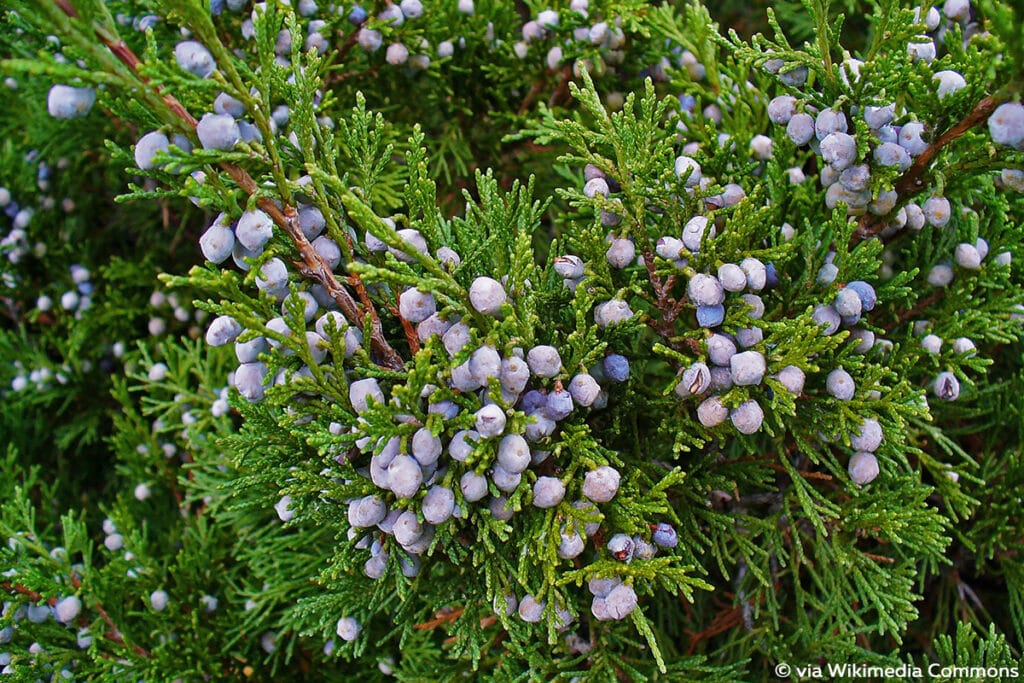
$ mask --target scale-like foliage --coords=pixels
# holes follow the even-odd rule
[[[909,7],[895,0],[783,2],[752,17],[748,5],[623,1],[334,3],[305,0],[12,0],[3,6],[0,54],[9,97],[0,119],[0,312],[2,500],[0,667],[24,677],[111,680],[743,680],[874,676],[857,665],[952,680],[1015,678],[1024,620],[1021,538],[1024,292],[1018,266],[1024,232],[1024,16],[1011,2],[950,0],[939,7]]]

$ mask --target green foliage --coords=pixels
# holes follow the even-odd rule
[[[1022,244],[1024,152],[994,143],[987,122],[996,105],[1021,100],[1024,17],[1012,3],[982,0],[962,22],[894,1],[785,2],[752,11],[750,4],[591,0],[585,13],[559,1],[550,26],[542,2],[436,2],[394,24],[380,15],[399,6],[368,2],[366,23],[349,21],[350,4],[269,1],[240,11],[197,0],[11,0],[0,15],[0,58],[8,96],[0,121],[0,227],[0,400],[0,511],[3,667],[25,679],[166,680],[763,680],[779,665],[955,666],[939,680],[1013,679],[1024,634],[1024,563],[1020,559],[1024,416]],[[823,140],[797,145],[768,104],[788,94],[799,113],[840,112],[867,176],[862,185],[822,158]],[[894,106],[895,125],[924,124],[923,145],[902,168],[881,166],[874,152],[894,130],[869,124],[866,107]],[[500,435],[525,435],[530,461],[520,473],[504,470],[501,438],[458,441],[495,405],[506,421]],[[707,323],[692,282],[740,263],[747,285],[727,290],[721,322]],[[709,359],[716,331],[765,361],[765,377],[746,383]],[[203,149],[196,120],[236,105],[240,140],[229,150]],[[94,88],[95,105],[78,119],[50,118],[46,98],[54,83]],[[878,299],[829,333],[821,319],[851,282],[869,282]],[[881,425],[876,474],[865,479],[852,463],[865,419]],[[219,264],[204,260],[209,225],[231,226],[235,253]],[[182,68],[182,35],[203,44],[217,67],[207,77]],[[243,248],[239,221],[257,216],[274,225],[257,249]],[[165,133],[170,145],[143,164],[132,147],[149,131]],[[562,365],[551,374],[536,369],[528,351],[553,345]],[[449,516],[430,524],[427,498],[440,489],[452,497]],[[481,278],[493,278],[507,297],[491,310],[478,301]],[[614,616],[602,580],[631,594],[637,605]],[[599,500],[588,472],[617,472],[614,494]],[[358,515],[361,499],[377,501],[391,514],[365,526]],[[938,71],[957,71],[966,84],[948,96],[936,90]],[[414,463],[417,487],[403,494],[396,459]],[[847,401],[829,383],[840,368],[857,387]],[[605,359],[627,357],[629,379],[614,382]],[[935,60],[908,56],[908,43],[934,46]],[[929,214],[928,198],[948,199],[946,221]],[[66,620],[56,606],[73,594],[82,608]],[[956,377],[958,400],[945,400],[942,377]],[[747,430],[740,416],[753,405],[764,419]],[[978,245],[987,252],[973,268],[960,254]],[[477,371],[491,356],[504,360],[502,373]],[[565,490],[551,505],[542,502],[545,485]],[[568,414],[555,416],[557,398],[570,391]],[[515,364],[533,372],[514,389]],[[400,542],[399,523],[420,529]],[[429,297],[428,317],[409,309]],[[696,216],[708,229],[687,237]]]

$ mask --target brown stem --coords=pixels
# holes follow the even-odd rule
[[[910,167],[897,181],[894,188],[901,203],[923,191],[927,186],[927,175],[929,167],[934,158],[943,148],[957,139],[971,129],[985,122],[1003,100],[989,96],[982,99],[969,114],[949,129],[931,144],[918,156]],[[887,223],[884,216],[876,216],[866,212],[860,220],[857,229],[851,237],[850,246],[876,235],[884,229]]]
[[[294,207],[286,205],[282,211],[270,198],[264,197],[257,200],[257,205],[274,220],[276,224],[288,233],[302,257],[302,261],[296,264],[301,272],[325,288],[351,323],[360,324],[364,314],[349,292],[344,289],[331,270],[313,248],[298,226],[297,213]],[[401,370],[404,366],[404,361],[385,339],[375,311],[368,299],[363,303],[371,313],[375,323],[371,332],[371,346],[381,359],[381,364],[393,370]],[[96,35],[112,53],[144,83],[148,85],[150,81],[138,72],[140,61],[123,41],[112,41],[98,31]],[[248,195],[255,195],[259,192],[257,184],[247,171],[234,164],[223,162],[219,165]],[[188,126],[194,129],[198,122],[174,96],[158,89],[160,96],[171,111]],[[67,0],[53,0],[69,17],[78,18],[77,13]]]
[[[654,304],[658,308],[660,315],[658,320],[650,319],[648,323],[675,351],[682,351],[680,344],[693,354],[698,356],[700,349],[699,343],[696,339],[686,338],[679,342],[674,340],[674,322],[685,304],[685,298],[681,300],[674,299],[670,295],[676,281],[676,276],[672,275],[665,279],[660,278],[655,271],[654,264],[654,253],[649,249],[645,249],[643,253],[644,261],[655,296]]]

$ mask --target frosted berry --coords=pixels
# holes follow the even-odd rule
[[[764,414],[762,409],[756,401],[750,400],[740,404],[730,412],[730,419],[734,427],[742,434],[752,434],[759,430],[763,422]]]
[[[397,542],[404,547],[411,545],[421,538],[424,530],[415,513],[410,510],[406,510],[398,516],[392,528],[392,534]]]
[[[500,521],[508,521],[514,516],[515,510],[510,506],[506,497],[502,496],[491,499],[488,504],[492,517]]]
[[[943,227],[949,222],[951,215],[951,208],[949,200],[944,197],[935,196],[927,198],[922,207],[925,218],[929,224],[938,227]]]
[[[856,388],[855,383],[851,375],[843,369],[839,368],[830,372],[826,380],[826,388],[829,394],[840,400],[851,400],[855,394]]]
[[[604,599],[607,617],[613,620],[621,620],[626,618],[637,606],[637,596],[632,586],[622,584],[613,589],[609,593]]]
[[[584,186],[583,191],[584,195],[589,198],[593,198],[599,195],[606,196],[610,193],[608,182],[602,177],[595,177],[588,180]]]
[[[339,637],[348,642],[355,640],[359,635],[361,631],[361,626],[357,620],[351,617],[343,617],[338,620],[336,627],[336,632]]]
[[[539,345],[530,349],[527,353],[526,359],[531,372],[538,377],[554,377],[558,375],[562,368],[562,364],[559,352],[555,347],[547,345]]]
[[[982,257],[974,245],[967,243],[961,243],[955,248],[954,259],[958,266],[966,269],[975,270],[981,267]]]
[[[685,225],[682,232],[681,240],[686,249],[695,253],[699,252],[706,232],[708,232],[710,237],[714,237],[716,233],[714,226],[708,231],[709,222],[707,217],[703,216],[694,216]]]
[[[701,177],[701,167],[699,163],[691,157],[685,156],[680,156],[675,159],[674,168],[676,176],[680,178],[685,178],[685,186],[691,188],[699,184]]]
[[[847,283],[846,289],[856,292],[860,299],[863,311],[870,311],[874,309],[877,301],[877,297],[874,288],[869,283],[858,280]]]
[[[572,559],[580,555],[583,551],[585,547],[585,540],[577,533],[569,533],[562,531],[560,535],[560,541],[557,553],[558,557],[562,559]]]
[[[500,436],[503,432],[505,428],[507,419],[504,410],[498,405],[491,404],[483,407],[475,412],[475,423],[476,431],[484,438],[488,438]]]
[[[927,278],[927,282],[931,285],[937,287],[946,287],[951,283],[954,277],[953,269],[947,264],[938,264],[929,271]]]
[[[565,494],[565,487],[560,480],[554,477],[546,476],[538,477],[533,487],[533,506],[544,509],[556,506],[561,502]]]
[[[470,301],[474,309],[486,315],[496,315],[507,298],[504,287],[497,281],[491,278],[482,276],[475,279],[471,285],[469,292]]]
[[[851,435],[851,445],[855,450],[862,451],[873,452],[877,450],[881,443],[883,438],[883,432],[880,424],[876,419],[870,418],[866,418],[859,427],[857,432]]]
[[[943,342],[941,338],[933,334],[927,334],[921,340],[921,346],[928,352],[936,355],[940,353]]]
[[[584,262],[578,256],[572,255],[564,255],[566,256],[556,257],[553,261],[553,267],[557,274],[564,278],[575,279],[582,277],[584,273]]]
[[[625,268],[631,264],[634,260],[636,255],[634,242],[628,239],[613,239],[610,244],[606,252],[606,258],[610,265],[620,269]]]
[[[201,78],[208,78],[216,68],[216,63],[210,51],[200,43],[195,41],[183,41],[175,46],[175,57],[179,67],[185,71]]]
[[[774,123],[780,125],[786,125],[796,113],[796,109],[797,101],[795,97],[787,95],[782,95],[774,98],[768,103],[767,111],[769,119]]]
[[[367,378],[350,383],[349,389],[349,399],[353,409],[358,413],[362,413],[367,411],[371,403],[384,404],[384,395],[376,378]]]
[[[752,327],[748,328],[741,328],[736,331],[736,339],[740,346],[747,348],[757,345],[763,340],[763,330],[759,327]]]
[[[739,265],[741,269],[746,275],[748,288],[754,291],[760,291],[767,285],[767,267],[758,259],[751,257],[743,259]]]
[[[149,599],[150,605],[153,610],[159,612],[163,611],[167,607],[169,600],[169,596],[164,590],[155,590],[150,594]]]
[[[810,142],[815,136],[815,127],[814,118],[805,113],[797,113],[791,117],[787,125],[787,135],[794,144],[798,146],[803,146]]]
[[[397,455],[388,466],[388,480],[391,490],[400,498],[406,499],[414,496],[419,489],[423,479],[422,471],[415,459],[407,455]]]
[[[421,503],[421,509],[425,520],[429,523],[435,525],[441,524],[450,519],[453,513],[455,501],[454,493],[451,489],[436,485],[428,490]]]
[[[697,416],[702,425],[706,427],[714,427],[722,424],[729,415],[729,411],[717,396],[713,396],[704,400],[697,408]]]
[[[487,493],[487,481],[485,477],[470,471],[463,474],[460,480],[460,489],[465,499],[470,502],[474,502],[483,498]]]
[[[841,317],[834,307],[827,305],[818,305],[814,310],[812,314],[812,318],[816,324],[823,328],[822,333],[828,336],[833,334],[838,330],[841,323]]]
[[[586,474],[582,489],[583,495],[592,501],[599,503],[609,502],[614,497],[618,490],[620,482],[620,475],[617,470],[609,466],[600,466]]]
[[[934,73],[933,80],[937,82],[937,94],[940,100],[942,100],[951,95],[966,87],[967,83],[963,76],[958,72],[950,70],[945,70]]]
[[[573,377],[569,384],[568,390],[572,398],[578,405],[586,407],[593,405],[596,400],[601,389],[596,380],[590,374],[584,373],[580,373]]]
[[[952,346],[955,353],[960,354],[968,354],[976,351],[976,347],[973,341],[966,337],[959,337],[953,341]]]
[[[237,121],[229,115],[205,114],[197,125],[196,132],[204,149],[228,151],[235,147],[241,139],[241,132]]]
[[[820,148],[823,160],[832,166],[834,170],[840,171],[849,167],[857,160],[857,147],[855,138],[845,133],[836,132],[828,135],[821,141]]]
[[[783,368],[776,374],[776,379],[791,393],[798,396],[802,393],[805,381],[805,373],[799,367],[790,365]]]
[[[879,475],[879,467],[876,456],[872,453],[864,452],[857,452],[850,459],[848,466],[848,472],[853,482],[859,486],[865,485],[873,481]]]
[[[516,474],[525,471],[531,460],[529,445],[523,437],[517,434],[511,434],[502,438],[498,448],[497,459],[498,464],[509,473]]]
[[[236,369],[234,377],[235,385],[240,394],[249,402],[259,402],[264,397],[264,387],[263,383],[269,371],[265,364],[258,362],[243,363]]]
[[[290,522],[294,517],[294,511],[291,506],[292,502],[291,496],[285,495],[274,505],[275,511],[282,522]]]
[[[68,119],[82,117],[88,114],[95,101],[95,91],[91,88],[77,88],[65,85],[53,85],[50,90],[47,99],[47,109],[51,117],[59,119]]]
[[[1009,102],[998,106],[988,120],[989,131],[994,142],[1001,145],[1018,148],[1024,143],[1024,105],[1018,102]]]
[[[242,331],[242,327],[232,316],[222,315],[213,320],[207,330],[205,339],[207,344],[216,347],[222,346],[234,341]]]
[[[508,493],[514,492],[521,482],[523,476],[519,473],[512,473],[505,470],[499,465],[492,468],[491,473],[491,479],[495,486],[501,491]]]
[[[538,602],[532,595],[526,594],[519,603],[518,611],[520,618],[529,623],[536,623],[541,620],[545,605],[543,602]]]
[[[747,286],[747,275],[738,265],[730,263],[726,263],[718,268],[717,275],[724,289],[729,292],[739,292],[744,290]]]
[[[629,306],[625,301],[618,299],[614,299],[597,305],[594,310],[594,322],[598,327],[603,328],[619,324],[631,318],[633,314]]]
[[[858,293],[850,288],[843,288],[837,294],[833,304],[836,311],[842,318],[860,316],[863,307],[863,303]]]
[[[888,125],[893,121],[895,114],[895,108],[892,104],[883,106],[868,106],[864,108],[863,113],[864,120],[868,123],[869,127],[876,130],[880,129]]]
[[[167,137],[164,133],[157,131],[153,131],[145,135],[137,142],[134,153],[135,162],[138,167],[143,170],[153,169],[156,165],[154,160],[158,153],[162,152],[166,153],[169,148],[169,141]]]
[[[675,548],[678,544],[678,537],[676,531],[672,525],[663,522],[657,525],[652,534],[652,540],[655,544],[664,548]]]
[[[846,133],[848,129],[848,125],[844,114],[840,111],[833,109],[826,109],[817,114],[815,121],[815,135],[819,140],[824,141],[830,134],[839,133]]]
[[[218,219],[206,230],[200,238],[199,243],[204,258],[219,265],[230,256],[235,245],[235,239],[233,231]]]
[[[442,443],[440,438],[432,434],[430,430],[424,427],[417,430],[414,434],[410,442],[411,451],[413,456],[421,466],[426,467],[436,463],[442,451]]]
[[[729,362],[734,384],[741,386],[758,385],[762,380],[767,367],[763,355],[755,351],[745,351],[732,355]]]
[[[265,262],[260,268],[259,274],[255,279],[258,288],[272,295],[280,293],[287,288],[288,278],[288,272],[286,264],[280,258],[274,257]]]
[[[691,302],[698,306],[716,306],[723,303],[725,295],[722,285],[716,277],[708,274],[698,273],[693,276],[689,281],[687,291]]]
[[[873,155],[875,162],[879,165],[887,167],[897,167],[901,171],[909,168],[912,162],[911,158],[907,150],[894,142],[883,142],[874,149]]]
[[[357,498],[348,505],[348,521],[351,526],[357,528],[368,528],[374,526],[383,521],[388,512],[387,507],[381,499],[371,494],[362,498]]]
[[[389,45],[386,51],[385,56],[386,61],[392,65],[399,65],[404,64],[408,60],[409,54],[408,48],[403,43],[394,43]]]
[[[716,306],[698,306],[696,310],[696,319],[699,326],[706,328],[712,328],[720,326],[723,323],[725,315],[725,307],[720,304]]]
[[[55,606],[54,615],[57,621],[64,624],[72,623],[80,613],[83,605],[77,596],[71,595],[60,600]]]
[[[450,457],[457,461],[464,462],[470,455],[480,435],[474,430],[461,430],[454,434],[448,445],[448,452]]]
[[[705,393],[710,387],[711,378],[710,371],[706,364],[700,362],[696,362],[683,371],[679,382],[675,388],[675,392],[679,397],[684,399]]]

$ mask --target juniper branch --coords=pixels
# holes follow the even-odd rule
[[[312,279],[325,288],[350,323],[358,325],[369,311],[373,322],[370,336],[373,349],[379,354],[382,366],[398,371],[404,367],[404,360],[385,338],[376,311],[367,298],[361,308],[344,288],[302,232],[297,220],[297,210],[287,203],[282,210],[268,197],[259,197],[256,204],[281,228],[285,230],[303,258],[296,264],[302,274]],[[124,42],[116,39],[97,28],[96,35],[107,48],[143,83],[149,86],[150,80],[139,73],[140,60]],[[258,186],[250,174],[239,166],[221,161],[220,166],[250,196],[258,196]],[[194,130],[198,122],[174,96],[165,92],[158,92],[164,103],[185,125]],[[78,14],[67,0],[54,0],[55,4],[71,18],[78,18]]]
[[[942,149],[972,129],[985,123],[998,106],[1006,101],[1006,97],[989,96],[982,99],[969,114],[949,129],[931,144],[915,160],[908,170],[897,180],[894,187],[901,204],[922,192],[928,185],[928,174],[932,161]],[[861,218],[856,230],[851,237],[850,247],[881,232],[887,224],[886,217],[867,212]]]

